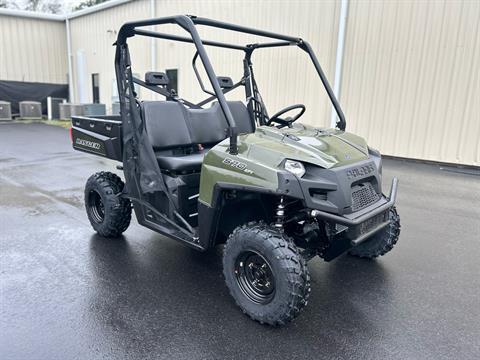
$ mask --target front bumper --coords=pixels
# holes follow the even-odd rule
[[[398,185],[398,178],[393,178],[389,196],[385,198],[386,202],[377,207],[374,208],[367,212],[363,211],[360,211],[346,215],[337,215],[319,210],[312,210],[311,215],[316,218],[325,221],[346,226],[350,228],[357,228],[376,218],[386,219],[380,215],[387,213],[386,212],[395,205]],[[356,246],[360,244],[382,229],[389,225],[390,221],[387,216],[387,220],[379,222],[375,222],[373,226],[366,226],[355,238],[351,239],[351,245]]]

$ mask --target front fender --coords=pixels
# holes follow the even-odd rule
[[[233,188],[239,188],[244,187],[245,189],[276,193],[279,188],[278,177],[279,169],[268,166],[258,162],[255,162],[247,158],[240,153],[237,155],[232,155],[227,153],[223,146],[217,145],[208,152],[205,157],[202,166],[200,184],[199,200],[205,205],[212,206],[214,199],[214,188],[220,184],[224,187],[229,186]]]

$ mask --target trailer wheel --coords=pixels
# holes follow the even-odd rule
[[[107,237],[117,237],[127,229],[130,223],[131,217],[131,203],[129,199],[119,197],[118,194],[122,192],[124,185],[121,179],[115,174],[108,172],[100,172],[91,176],[88,180],[85,187],[85,203],[87,215],[90,222],[95,231],[102,236]]]
[[[306,305],[310,292],[310,277],[306,262],[291,239],[283,233],[263,223],[252,222],[236,228],[230,236],[224,248],[223,265],[223,270],[227,286],[233,298],[242,311],[256,321],[274,326],[283,325],[295,318]]]
[[[400,232],[400,218],[394,206],[389,211],[389,218],[391,222],[387,227],[371,237],[372,238],[350,250],[349,254],[358,257],[372,259],[384,255],[393,249],[398,240]]]

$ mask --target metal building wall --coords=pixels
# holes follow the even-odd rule
[[[370,144],[388,155],[480,166],[480,35],[480,1],[443,0],[349,1],[348,16],[340,100],[347,116],[348,130],[366,137]],[[261,1],[213,0],[195,1],[157,0],[156,5],[156,17],[178,14],[193,14],[299,36],[308,40],[312,44],[329,79],[333,81],[340,1]],[[311,66],[301,53],[283,49],[254,58],[257,79],[271,114],[283,106],[299,102],[306,103],[308,110],[302,121],[320,126],[328,126],[330,117],[330,110],[325,95]],[[100,73],[101,101],[110,104],[112,92],[114,49],[111,45],[121,24],[126,21],[151,17],[150,1],[138,0],[71,20],[74,79],[76,83],[76,52],[81,49],[85,50],[88,101],[91,101],[91,73]],[[147,71],[179,67],[179,90],[182,97],[200,99],[202,96],[194,79],[190,64],[193,51],[192,46],[157,40],[156,66],[152,66],[151,40],[137,37],[131,44],[135,72],[141,76]],[[240,58],[234,51],[221,53],[209,47],[209,52],[219,75],[240,76]],[[203,29],[200,34],[211,39],[244,42],[244,37]],[[141,89],[140,95],[147,99],[151,98],[148,91]]]
[[[333,0],[320,2],[312,1],[291,2],[281,1],[244,1],[233,0],[219,1],[213,0],[193,1],[158,0],[156,4],[156,17],[183,14],[194,14],[201,16],[298,36],[308,40],[316,51],[320,61],[329,78],[333,77],[339,3]],[[271,114],[282,108],[295,102],[305,102],[308,109],[304,121],[314,124],[328,125],[330,112],[326,95],[322,90],[320,81],[305,53],[297,48],[289,49],[283,48],[278,50],[265,50],[254,57],[257,78]],[[78,50],[84,50],[86,60],[87,86],[87,100],[91,101],[91,73],[100,73],[101,100],[110,106],[112,94],[114,48],[110,45],[115,41],[116,32],[123,22],[151,17],[150,1],[139,0],[80,17],[71,19],[72,48],[74,75],[75,83],[77,78],[76,54]],[[134,72],[141,76],[147,71],[152,70],[162,71],[166,69],[179,68],[179,91],[181,96],[187,98],[202,99],[207,96],[200,91],[191,67],[191,60],[194,54],[194,45],[175,43],[163,40],[156,40],[156,66],[152,68],[150,39],[135,37],[130,43]],[[219,50],[209,47],[208,51],[218,75],[232,76],[234,80],[242,76],[242,52]],[[202,27],[200,34],[205,38],[228,41],[244,44],[262,40],[251,36],[243,36]],[[168,26],[157,27],[158,31],[186,34],[183,30]],[[153,95],[141,88],[139,96],[149,100]],[[238,93],[230,96],[237,97],[242,95]]]
[[[67,84],[67,51],[65,29],[65,23],[61,21],[46,20],[14,16],[8,16],[0,15],[0,80],[54,83]]]
[[[156,15],[161,16],[167,14],[190,14],[300,37],[309,41],[316,52],[320,62],[329,79],[333,79],[338,23],[339,3],[335,1],[244,1],[229,0],[220,2],[215,0],[191,1],[166,0],[157,2]],[[286,47],[274,49],[263,49],[255,52],[252,59],[256,78],[270,115],[287,106],[296,103],[304,103],[307,107],[307,111],[302,119],[303,122],[322,126],[329,124],[330,109],[325,92],[313,65],[306,54],[297,47]],[[187,98],[203,99],[207,96],[199,91],[191,66],[191,62],[194,51],[192,45],[175,43],[162,40],[158,42],[157,64],[159,69],[171,68],[180,63],[180,76],[179,91]],[[242,52],[208,47],[208,51],[217,75],[231,76],[235,82],[243,75]],[[200,35],[206,39],[246,44],[258,41],[272,41],[267,39],[225,31],[207,27],[199,27]],[[230,98],[241,97],[243,89],[238,89]]]
[[[370,144],[386,154],[403,157],[480,166],[480,1],[443,0],[419,1],[351,1],[348,16],[343,75],[340,98],[348,120],[348,129],[367,138]]]
[[[114,62],[115,48],[112,44],[116,41],[117,33],[123,23],[137,19],[150,18],[150,1],[133,1],[128,3],[71,19],[70,24],[73,77],[75,97],[75,102],[81,97],[78,91],[79,75],[78,71],[80,54],[82,51],[85,62],[85,78],[84,78],[86,102],[92,102],[92,93],[91,74],[98,73],[100,85],[100,101],[111,107],[112,90],[114,86],[113,82],[115,78]],[[150,60],[150,42],[146,39],[139,39],[130,45],[131,52],[137,55],[136,61],[140,69],[145,69]]]

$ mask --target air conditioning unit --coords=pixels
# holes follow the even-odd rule
[[[40,102],[32,101],[21,101],[20,103],[19,101],[20,118],[25,119],[41,119],[42,117],[42,107]]]
[[[83,116],[84,114],[84,105],[82,104],[70,104],[70,115],[73,116]]]
[[[0,102],[0,120],[12,120],[11,108],[11,104],[9,102],[1,101]]]
[[[92,103],[90,104],[83,104],[84,115],[87,116],[97,116],[106,115],[106,108],[105,104],[97,103]]]
[[[56,119],[60,119],[60,112],[59,105],[65,103],[66,103],[67,100],[63,98],[47,97],[47,112],[48,118],[49,120]]]
[[[60,104],[59,105],[59,119],[66,120],[70,120],[71,118],[70,108],[70,104],[68,103],[62,103]]]
[[[112,115],[120,115],[120,102],[115,102],[113,103],[112,104]]]
[[[82,116],[84,113],[83,105],[82,104],[62,103],[63,104],[59,104],[59,118],[63,120],[70,120],[72,116]]]

